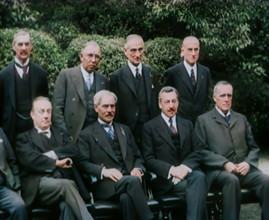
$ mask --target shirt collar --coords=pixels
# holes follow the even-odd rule
[[[161,115],[164,120],[167,124],[169,127],[170,125],[170,121],[169,123],[170,118],[166,116],[162,111],[161,114]],[[176,126],[176,114],[173,118],[172,116],[172,123],[175,128]]]
[[[221,116],[226,117],[230,115],[231,114],[230,110],[228,111],[226,115],[224,115],[224,114],[216,105],[215,107],[216,109]]]
[[[191,69],[193,69],[196,76],[197,74],[197,64],[196,63],[192,66],[190,66],[184,59],[184,62],[183,62],[186,69],[189,75],[191,74]]]
[[[44,130],[41,129],[37,127],[34,128],[36,128],[38,133],[42,133],[47,132],[47,135],[50,139],[51,135],[51,132],[50,127]]]
[[[138,66],[134,66],[128,59],[128,66],[130,67],[131,71],[135,78],[136,76],[136,68],[140,69],[139,70],[139,72],[142,76],[142,63],[140,62]]]
[[[29,57],[23,65],[22,64],[19,59],[15,56],[15,59],[14,59],[16,63],[17,63],[22,66],[27,66],[29,63]]]
[[[94,76],[93,72],[89,73],[84,69],[82,65],[81,66],[81,71],[85,82],[86,81],[90,79],[91,81],[92,82],[93,82],[93,78]]]
[[[98,122],[101,124],[106,124],[110,126],[110,124],[111,126],[113,122],[112,122],[108,124],[98,117]]]

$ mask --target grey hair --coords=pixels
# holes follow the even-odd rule
[[[81,54],[82,55],[85,48],[90,45],[96,47],[98,47],[101,53],[101,51],[100,47],[95,41],[91,40],[91,41],[86,42],[81,49],[80,55]]]
[[[49,101],[47,102],[51,103],[50,99],[47,97],[41,96],[39,96],[35,98],[32,103],[32,109],[31,110],[33,113],[34,109],[34,104],[38,101],[42,100],[45,101]]]
[[[20,36],[28,36],[31,44],[31,38],[30,33],[24,30],[19,30],[14,34],[13,39],[13,45],[17,42],[17,38]]]
[[[158,100],[161,101],[161,95],[162,93],[166,93],[175,92],[177,96],[177,100],[179,98],[179,94],[177,90],[178,89],[174,89],[176,88],[169,86],[165,86],[167,87],[163,87],[160,91],[158,95]]]
[[[109,96],[114,98],[116,104],[117,100],[117,97],[114,93],[107,90],[102,90],[100,91],[95,94],[93,100],[94,98],[94,105],[98,105],[100,104],[103,97],[105,96]]]
[[[231,85],[229,86],[233,87],[231,83],[228,82],[223,80],[224,81],[220,81],[215,84],[213,91],[213,95],[215,95],[217,90],[220,85]]]

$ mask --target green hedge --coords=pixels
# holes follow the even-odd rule
[[[61,54],[63,53],[55,41],[52,37],[45,33],[33,30],[28,30],[31,36],[32,40],[33,47],[31,55],[31,61],[43,67],[48,73],[49,86],[50,90],[52,95],[52,89],[57,76],[60,70],[67,67],[67,59]],[[0,42],[1,40],[0,49],[0,70],[11,62],[14,58],[14,53],[12,47],[12,43],[14,35],[18,29],[0,29]]]

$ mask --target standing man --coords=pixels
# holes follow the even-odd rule
[[[19,170],[13,150],[6,136],[0,127],[0,209],[5,211],[9,213],[9,220],[27,220],[27,213],[24,202],[17,192],[20,189],[21,185],[19,174]]]
[[[179,96],[179,100],[180,106],[178,114],[182,117],[190,120],[194,123],[197,117],[201,114],[205,112],[205,107],[208,96],[209,87],[210,79],[210,70],[206,67],[197,63],[199,56],[200,47],[199,42],[197,38],[192,36],[187,36],[183,41],[181,51],[181,55],[184,56],[184,61],[168,69],[165,74],[164,86],[170,86],[174,87],[178,90]]]
[[[198,117],[195,129],[200,140],[206,147],[203,153],[203,161],[206,167],[206,173],[209,184],[220,187],[223,195],[223,220],[239,220],[241,200],[241,187],[248,188],[253,191],[258,198],[262,209],[262,219],[269,219],[269,176],[262,173],[258,168],[258,155],[259,149],[255,141],[249,124],[245,116],[241,114],[231,110],[232,103],[233,89],[232,85],[225,81],[220,81],[215,85],[213,98],[216,104],[215,108],[208,112]]]
[[[0,72],[0,125],[5,132],[13,148],[14,147],[16,135],[33,127],[33,123],[31,117],[30,118],[31,105],[34,98],[41,95],[48,96],[48,89],[47,74],[45,70],[30,61],[30,56],[32,48],[31,38],[29,33],[20,29],[14,36],[13,41],[13,49],[16,54],[14,60]]]
[[[95,41],[90,41],[85,44],[81,50],[80,58],[81,62],[81,65],[69,69],[65,69],[60,72],[55,84],[53,98],[53,122],[56,127],[67,134],[71,141],[77,142],[76,141],[82,129],[86,127],[97,120],[97,114],[94,109],[93,100],[95,93],[101,90],[109,88],[109,83],[107,78],[103,75],[95,70],[99,64],[101,57],[101,51],[99,46]]]
[[[144,50],[144,42],[141,36],[133,34],[127,37],[124,49],[125,54],[128,59],[128,64],[117,70],[111,77],[110,81],[111,89],[118,97],[116,120],[129,126],[135,138],[136,142],[140,145],[142,127],[144,123],[158,114],[157,98],[158,94],[159,86],[155,71],[141,63]]]
[[[72,157],[76,157],[76,148],[70,147],[64,143],[63,134],[58,130],[52,127],[51,126],[51,117],[52,109],[50,101],[44,97],[37,97],[33,102],[31,114],[35,127],[17,136],[16,144],[17,156],[22,167],[22,188],[21,193],[27,207],[30,208],[36,203],[44,205],[55,205],[59,204],[61,212],[60,219],[65,220],[93,220],[87,209],[84,201],[81,197],[78,190],[79,183],[78,174],[75,168],[72,168]],[[73,175],[75,180],[72,180]]]
[[[153,219],[153,215],[148,206],[141,182],[145,169],[143,165],[143,160],[129,128],[122,124],[113,122],[117,98],[114,93],[105,90],[97,92],[94,98],[94,103],[95,109],[98,114],[98,120],[93,124],[84,129],[81,134],[78,143],[82,155],[87,158],[79,164],[85,174],[97,176],[98,181],[93,188],[93,193],[96,200],[116,200],[120,201],[120,206],[124,220],[133,220],[140,219],[142,220]]]
[[[160,115],[144,124],[142,139],[142,149],[146,164],[146,168],[150,171],[156,173],[157,177],[156,182],[152,185],[153,192],[157,199],[167,194],[171,195],[175,195],[179,197],[185,197],[187,208],[186,214],[187,220],[194,220],[205,219],[206,207],[207,185],[205,175],[199,169],[201,158],[201,149],[198,140],[195,136],[193,126],[191,121],[182,118],[176,115],[178,107],[178,93],[176,89],[172,87],[163,87],[159,94],[159,106],[162,111]]]

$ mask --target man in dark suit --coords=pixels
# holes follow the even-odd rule
[[[179,96],[179,102],[180,104],[178,114],[182,117],[190,120],[194,123],[197,117],[201,114],[205,112],[206,103],[208,96],[209,87],[210,79],[210,70],[206,67],[197,63],[199,56],[200,47],[198,39],[192,36],[184,38],[182,45],[181,51],[181,55],[184,56],[184,61],[168,69],[165,74],[164,86],[170,86],[174,87],[178,90]]]
[[[142,64],[142,59],[144,47],[144,42],[141,36],[132,34],[127,37],[124,49],[125,54],[128,59],[128,64],[122,67],[115,72],[113,74],[110,79],[111,90],[117,95],[118,99],[116,116],[115,120],[120,122],[129,126],[135,138],[136,142],[140,145],[140,141],[142,129],[142,125],[147,121],[157,115],[158,113],[157,97],[159,88],[159,84],[156,76],[156,72],[146,65]]]
[[[19,191],[21,184],[19,174],[19,170],[13,150],[6,136],[0,127],[0,209],[9,212],[9,218],[7,219],[14,220],[27,220],[27,213],[24,202],[20,196],[15,191]]]
[[[171,194],[185,198],[187,206],[186,219],[191,220],[205,219],[206,207],[207,186],[205,176],[199,169],[201,158],[201,146],[198,145],[197,139],[193,131],[193,126],[191,121],[182,118],[176,115],[178,107],[178,93],[176,89],[172,87],[163,87],[159,94],[159,106],[162,111],[160,115],[144,124],[142,139],[142,150],[145,160],[146,169],[157,174],[157,180],[152,186],[153,191],[156,198],[167,194],[171,195]]]
[[[33,99],[38,96],[48,96],[48,91],[47,74],[45,70],[30,61],[29,59],[32,47],[30,36],[28,32],[20,30],[14,35],[13,42],[13,49],[16,53],[14,61],[2,70],[0,74],[0,125],[5,132],[13,148],[16,135],[33,127],[33,123],[30,116],[31,106]]]
[[[269,176],[262,173],[258,168],[258,155],[259,149],[255,141],[249,124],[245,116],[241,114],[231,110],[233,90],[232,85],[225,81],[220,81],[215,85],[213,98],[216,104],[215,108],[208,112],[198,117],[195,128],[201,143],[207,147],[203,150],[203,161],[206,167],[206,174],[210,185],[213,185],[221,188],[223,193],[223,216],[224,220],[235,220],[239,219],[241,199],[240,187],[248,188],[254,191],[260,202],[262,210],[262,219],[269,219]]]
[[[94,109],[93,102],[93,97],[96,92],[105,89],[109,89],[109,83],[107,78],[103,75],[95,70],[100,61],[101,53],[99,45],[95,41],[90,41],[85,44],[81,51],[80,57],[81,61],[81,65],[68,69],[62,70],[59,75],[55,84],[53,98],[53,123],[57,128],[66,133],[67,133],[71,140],[75,143],[82,129],[86,127],[97,120],[97,114]]]
[[[98,114],[98,120],[93,124],[84,129],[81,134],[78,143],[82,155],[83,155],[87,158],[80,163],[80,167],[86,174],[96,176],[98,180],[93,189],[93,193],[96,200],[119,200],[122,213],[125,220],[134,219],[153,219],[153,215],[147,205],[146,199],[141,182],[145,169],[143,165],[143,160],[129,128],[122,124],[113,122],[117,98],[114,93],[104,90],[98,92],[94,97],[94,103],[95,109]]]
[[[35,204],[50,205],[55,205],[59,204],[61,212],[60,219],[65,220],[72,219],[89,220],[93,219],[87,209],[84,201],[79,194],[78,187],[79,180],[74,168],[72,168],[72,161],[71,157],[76,156],[76,147],[65,145],[63,135],[60,131],[52,127],[51,126],[51,117],[52,109],[50,101],[44,97],[37,97],[33,102],[31,114],[35,127],[17,136],[16,144],[17,156],[22,167],[22,189],[21,193],[27,207],[30,208]],[[74,175],[74,180],[71,179]]]

